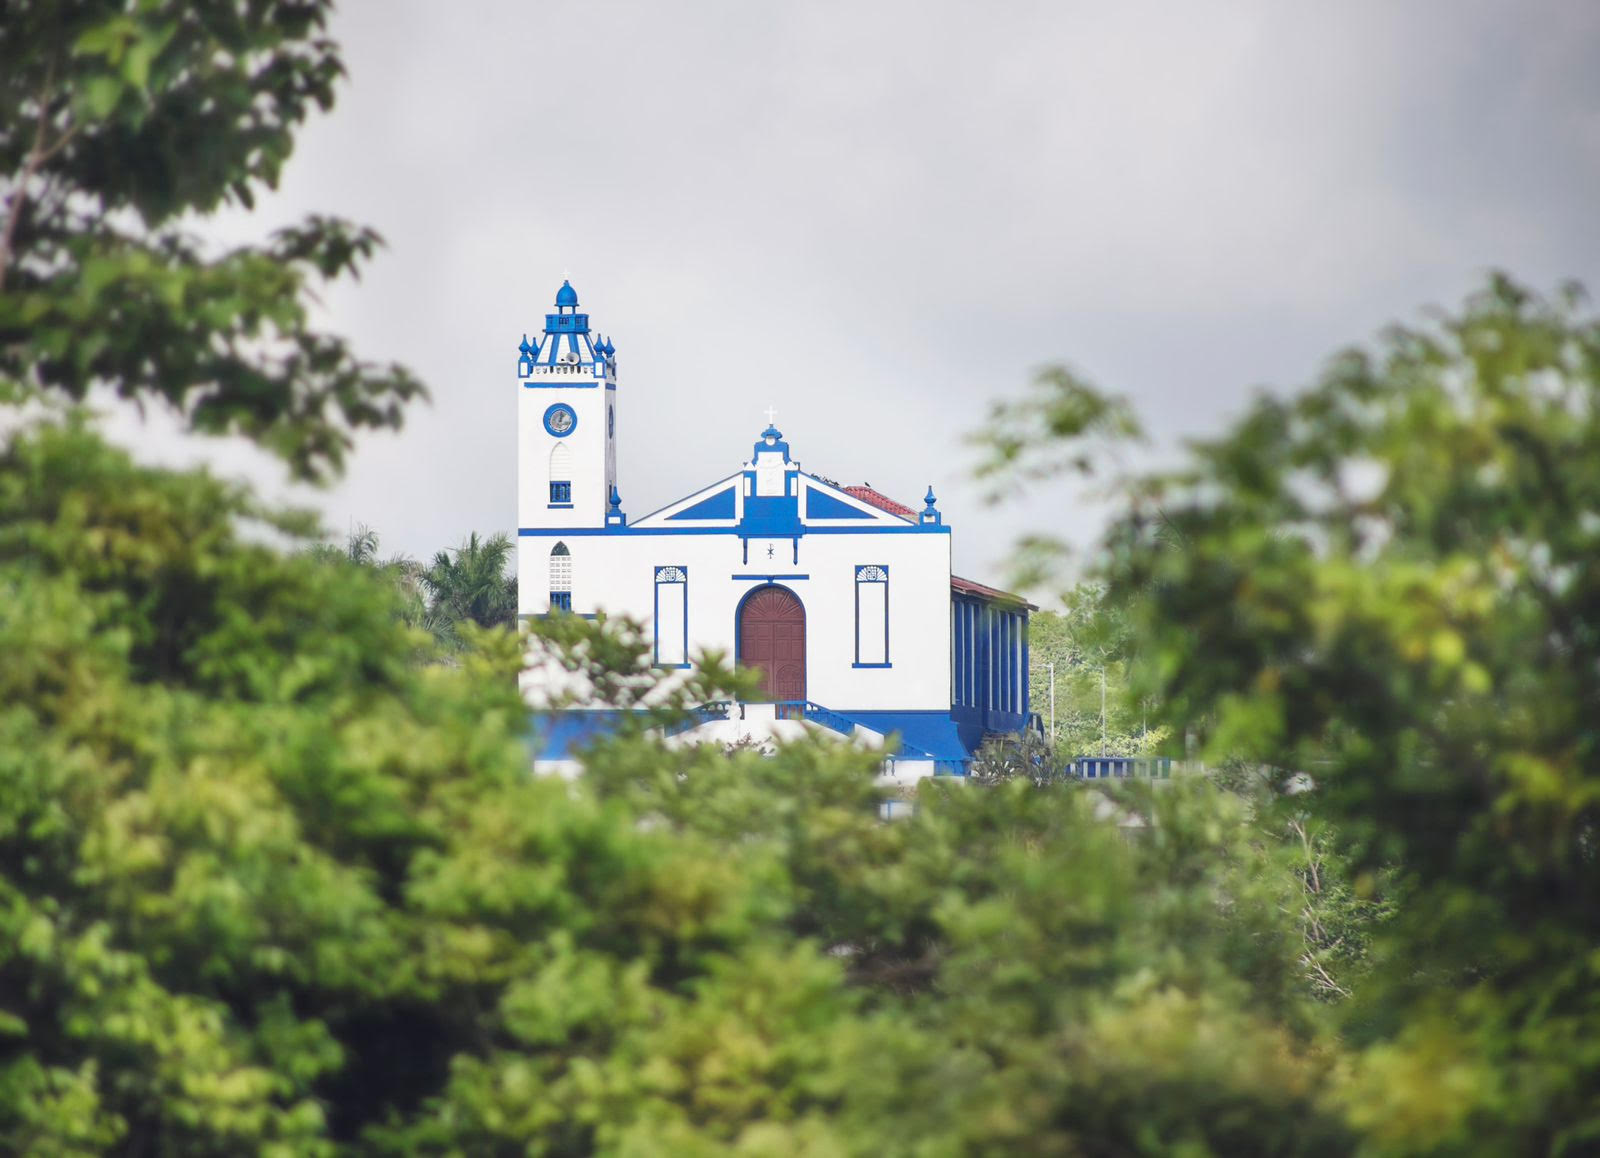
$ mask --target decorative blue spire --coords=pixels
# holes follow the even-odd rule
[[[925,506],[919,517],[919,522],[924,525],[942,525],[942,515],[936,508],[936,497],[931,483],[925,496]]]
[[[617,489],[614,485],[610,490],[609,509],[606,514],[605,521],[608,526],[626,526],[626,516],[620,507],[620,497]]]
[[[764,453],[781,453],[785,464],[790,463],[789,444],[783,440],[782,432],[777,429],[775,425],[770,423],[760,436],[762,441],[758,441],[755,445],[752,459],[752,463],[756,461],[754,456]]]
[[[519,377],[527,377],[532,371],[535,356],[538,350],[538,346],[530,343],[526,332],[519,347],[520,355],[518,363],[518,371]]]
[[[555,297],[555,312],[545,314],[544,340],[536,344],[534,358],[535,366],[549,368],[548,372],[590,374],[603,359],[597,336],[590,335],[589,315],[578,311],[578,297],[570,282],[564,280]]]
[[[604,341],[604,353],[609,358],[614,357],[615,353],[615,348],[608,336]]]

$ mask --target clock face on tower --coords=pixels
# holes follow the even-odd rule
[[[544,424],[547,431],[555,437],[563,437],[570,433],[576,426],[576,415],[571,407],[563,403],[559,403],[549,407],[544,416]]]

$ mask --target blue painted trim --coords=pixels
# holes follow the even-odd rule
[[[558,381],[542,382],[529,380],[522,383],[524,388],[537,389],[578,389],[597,388],[599,384],[592,381]]]
[[[576,413],[571,406],[564,403],[556,403],[546,409],[543,420],[546,431],[554,437],[563,438],[569,435],[575,431],[578,421]],[[565,431],[558,431],[553,424],[553,419],[559,414],[565,414],[570,420],[570,424]]]
[[[738,489],[743,473],[739,472],[714,481],[690,493],[650,511],[634,520],[635,524],[646,522],[700,495],[706,495],[727,486]]]
[[[739,526],[686,528],[646,527],[630,524],[624,527],[553,529],[545,528],[519,528],[518,534],[522,536],[536,536],[548,534],[578,535],[613,534],[629,534],[639,536],[664,535],[739,535],[746,538],[798,538],[792,534],[763,534],[747,531]],[[870,527],[809,527],[804,529],[804,535],[859,534],[925,534],[929,529],[912,526],[875,525]],[[950,534],[950,527],[933,528],[937,533]]]
[[[869,512],[848,504],[817,488],[807,486],[806,519],[873,519],[875,516]]]
[[[915,523],[915,519],[902,516],[875,506],[843,491],[843,499],[834,492],[843,490],[835,484],[817,475],[802,471],[800,472],[809,482],[808,490],[819,491],[838,501],[845,499],[861,504],[863,509],[871,513],[866,516],[892,524]]]
[[[1030,621],[1025,616],[1022,621],[1022,641],[1021,656],[1022,690],[1021,698],[1024,711],[1032,712],[1031,698],[1030,642],[1031,628]]]
[[[855,614],[855,660],[854,667],[890,667],[889,632],[889,567],[885,564],[858,564],[855,568],[854,606]],[[884,589],[884,661],[880,664],[863,663],[861,657],[861,588],[866,585],[882,585]],[[863,572],[871,568],[882,572],[882,578],[863,578]]]
[[[730,486],[707,497],[687,508],[665,517],[668,521],[687,520],[717,520],[730,521],[734,519],[736,514],[736,497],[734,488]]]
[[[747,493],[743,503],[742,516],[737,530],[748,537],[779,538],[799,537],[806,533],[806,527],[799,517],[798,498],[790,493],[780,496],[757,496]]]
[[[1025,726],[1031,704],[1029,617],[1026,610],[972,596],[952,594],[952,713],[959,723],[973,729],[1016,732]]]
[[[754,574],[731,574],[730,579],[736,581],[758,581],[774,585],[779,581],[798,581],[809,580],[810,576],[806,574],[772,574],[768,575]]]
[[[687,663],[677,664],[667,664],[656,662],[651,666],[658,670],[687,670],[692,668],[692,664]]]
[[[653,654],[654,666],[664,668],[686,668],[690,666],[687,660],[689,649],[688,609],[689,605],[687,591],[688,583],[688,566],[676,564],[657,564],[652,566],[652,574],[654,578],[654,596],[652,630],[653,634]],[[681,664],[663,664],[660,659],[660,612],[661,588],[665,587],[682,587],[682,624],[683,630],[682,653],[687,661]],[[682,573],[683,580],[663,580],[658,577],[660,568],[671,567]]]
[[[547,505],[547,509],[558,510],[569,510],[574,508],[574,503],[551,503]]]

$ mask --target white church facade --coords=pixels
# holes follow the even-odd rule
[[[1019,733],[1029,725],[1026,602],[951,574],[951,535],[930,488],[919,510],[900,504],[866,486],[842,486],[804,470],[772,419],[736,469],[643,517],[628,518],[617,489],[618,378],[615,347],[592,332],[571,284],[563,284],[541,334],[523,339],[517,364],[519,460],[518,592],[522,616],[622,614],[647,625],[655,664],[666,671],[687,670],[703,651],[719,650],[757,678],[760,692],[747,703],[707,705],[683,740],[783,737],[806,728],[822,728],[884,750],[897,778],[963,773],[986,735]],[[599,707],[540,714],[535,767],[570,771],[583,743],[614,724],[617,713]],[[525,693],[537,704],[551,675],[537,666],[525,676]]]

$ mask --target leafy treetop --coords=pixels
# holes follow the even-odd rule
[[[176,408],[195,431],[243,433],[284,457],[298,476],[316,478],[338,470],[355,428],[399,426],[401,404],[424,393],[405,369],[362,362],[342,340],[313,328],[308,308],[316,282],[355,273],[380,243],[376,232],[319,215],[277,232],[265,245],[212,254],[181,226],[230,200],[248,207],[262,189],[275,187],[299,127],[312,110],[330,108],[342,66],[336,45],[324,35],[330,0],[84,0],[14,0],[0,22],[0,185],[5,217],[0,233],[0,394],[82,397],[98,385],[139,403],[162,400]]]

